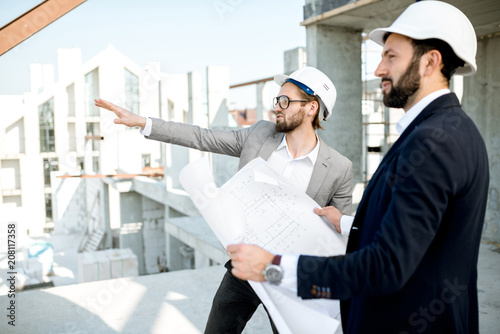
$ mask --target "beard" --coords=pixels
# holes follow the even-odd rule
[[[277,132],[281,132],[285,133],[290,132],[294,130],[300,126],[303,122],[305,118],[306,113],[304,109],[305,108],[299,108],[301,109],[288,120],[286,119],[286,115],[279,123],[277,120],[276,124],[275,129]]]
[[[420,76],[418,72],[420,60],[420,56],[419,59],[413,59],[409,66],[405,72],[400,78],[398,82],[394,86],[392,79],[388,78],[383,78],[383,80],[390,80],[392,87],[388,93],[384,93],[383,100],[384,105],[391,108],[402,108],[407,104],[410,97],[419,89],[420,85]]]

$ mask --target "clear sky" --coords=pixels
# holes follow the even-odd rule
[[[283,71],[283,51],[306,45],[305,27],[300,26],[305,0],[113,0],[88,0],[81,5],[0,57],[0,95],[21,94],[30,90],[29,75],[29,64],[34,63],[53,64],[57,75],[57,48],[81,47],[84,62],[96,55],[110,44],[139,65],[144,66],[150,61],[160,61],[162,73],[185,73],[195,70],[205,76],[206,65],[223,65],[229,67],[231,85],[268,77]],[[0,26],[9,22],[23,12],[41,2],[41,0],[0,0]]]

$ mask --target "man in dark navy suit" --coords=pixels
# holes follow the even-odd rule
[[[449,79],[454,74],[470,75],[475,73],[476,36],[470,21],[456,8],[440,1],[421,1],[409,6],[390,27],[377,29],[370,34],[370,38],[383,46],[382,59],[375,73],[380,78],[385,105],[406,110],[397,127],[401,134],[384,158],[365,191],[350,231],[347,255],[332,257],[274,255],[254,245],[228,245],[233,265],[233,274],[242,279],[261,281],[266,280],[297,291],[303,299],[332,298],[341,300],[342,324],[344,333],[478,333],[477,262],[489,184],[488,159],[484,142],[477,128],[462,109],[456,95],[449,90]],[[332,206],[315,211],[327,217],[339,229],[340,219],[348,219]]]

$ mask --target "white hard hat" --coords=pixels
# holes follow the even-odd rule
[[[477,68],[476,63],[477,38],[473,26],[467,17],[457,8],[447,3],[439,1],[420,1],[409,6],[396,20],[390,27],[375,29],[370,34],[370,39],[380,45],[384,46],[383,37],[387,32],[400,34],[416,40],[433,39],[438,39],[447,43],[453,50],[458,57],[465,62],[465,65],[457,68],[455,73],[461,75],[471,75],[475,73]]]
[[[277,75],[274,77],[274,81],[281,86],[286,82],[290,82],[298,86],[308,94],[317,96],[320,103],[320,112],[323,112],[322,120],[326,120],[331,115],[336,99],[336,88],[332,82],[324,73],[317,69],[312,67],[304,67],[295,71],[289,76],[282,74]]]

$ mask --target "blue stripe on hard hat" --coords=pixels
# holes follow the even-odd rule
[[[309,95],[314,95],[314,91],[306,85],[302,83],[291,78],[289,78],[284,81],[286,82],[290,82],[296,85],[306,92]]]

